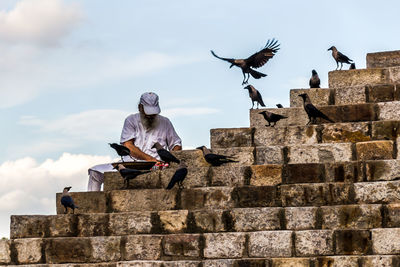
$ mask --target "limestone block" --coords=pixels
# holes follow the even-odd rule
[[[163,229],[171,233],[182,233],[187,227],[187,223],[188,210],[173,210],[171,211],[162,211],[158,212]]]
[[[183,190],[181,194],[181,201],[182,209],[186,209],[190,210],[194,209],[213,208],[226,208],[233,207],[234,203],[232,199],[231,195],[233,188],[229,187],[209,187],[205,188],[195,188],[191,189]]]
[[[378,117],[379,120],[400,120],[400,115],[398,111],[399,111],[400,107],[400,101],[395,101],[391,102],[384,102],[376,104],[378,105],[379,112],[377,113],[379,114]]]
[[[398,66],[400,65],[400,51],[386,51],[384,52],[367,53],[366,57],[367,67],[368,68],[384,68]]]
[[[279,108],[270,109],[272,108],[266,109],[256,109],[250,110],[250,127],[260,128],[264,128],[268,123],[264,118],[262,114],[258,114],[265,110],[270,112],[288,117],[277,122],[275,127],[283,127],[293,125],[304,125],[308,122],[308,118],[306,113],[303,107],[299,107],[295,108],[283,108],[277,109]],[[300,100],[302,98],[298,97]]]
[[[6,240],[2,239],[4,240],[0,240],[0,264],[10,264],[11,262],[11,252],[10,248],[11,242],[10,240]]]
[[[130,261],[118,262],[116,266],[121,267],[161,267],[166,266],[167,262],[161,261],[144,261],[141,260],[137,261]],[[177,267],[177,265],[172,265],[177,263],[175,262],[171,262],[171,265],[167,265],[170,267],[170,266]],[[112,267],[116,267],[114,266],[109,266]]]
[[[47,234],[47,230],[48,216],[38,215],[11,215],[10,232],[10,236],[12,239],[17,238],[24,238],[45,237]]]
[[[375,256],[365,256],[361,258],[361,260],[362,266],[366,266],[383,267],[388,267],[399,266],[400,262],[400,260],[399,256],[394,256],[392,255],[388,256],[382,255],[379,255]]]
[[[376,122],[372,122],[372,136],[373,140],[395,140],[400,134],[400,121],[374,121]]]
[[[397,180],[400,176],[400,161],[398,160],[381,160],[377,161],[368,161],[365,163],[366,173],[366,177],[368,181],[381,181],[385,180],[388,181],[393,180]]]
[[[160,183],[160,175],[161,171],[157,170],[141,175],[137,176],[136,178],[129,181],[129,185],[128,189],[143,189],[158,188]],[[124,180],[121,175],[117,172],[105,172],[104,177],[104,191],[118,190],[125,189],[124,184]]]
[[[224,129],[210,129],[210,143],[212,149],[217,148],[241,147],[250,147],[254,145],[252,141],[254,132],[254,128],[228,128]]]
[[[269,146],[265,147],[256,147],[256,165],[273,164],[280,164],[284,163],[283,150],[284,146]]]
[[[395,101],[395,85],[393,84],[388,84],[386,85],[367,85],[365,88],[366,91],[368,96],[368,102],[376,103],[381,102]]]
[[[262,259],[219,259],[215,260],[206,260],[202,261],[202,265],[198,266],[201,267],[270,267],[268,263],[268,260]]]
[[[184,178],[183,184],[184,188],[203,187],[207,185],[208,180],[208,176],[209,168],[211,167],[194,167],[188,166],[188,173],[185,179]],[[171,167],[160,171],[160,174],[161,188],[166,188],[177,169],[177,168]],[[179,185],[175,185],[176,188]]]
[[[108,232],[108,224],[109,218],[108,214],[103,213],[105,214],[80,214],[78,217],[78,236],[106,236]]]
[[[353,86],[351,87],[336,88],[334,91],[335,106],[336,105],[357,104],[362,103],[367,103],[366,98],[365,87],[363,86]]]
[[[305,145],[294,145],[289,147],[289,151],[288,155],[289,159],[289,163],[318,163],[335,162],[352,161],[352,147],[351,143],[335,143],[333,144],[327,144]]]
[[[386,69],[357,69],[355,70],[347,71],[345,70],[331,71],[328,73],[329,83],[329,88],[339,88],[348,87],[361,86],[371,84],[386,84],[390,82],[389,71]]]
[[[176,204],[176,190],[166,190],[162,189],[158,190],[154,189],[144,189],[140,190],[127,190],[111,191],[109,197],[110,195],[110,202],[111,210],[115,212],[145,211],[160,210],[169,210],[174,208]]]
[[[372,234],[372,244],[373,254],[399,254],[400,252],[400,244],[399,240],[400,236],[400,228],[382,228],[378,229],[373,229],[371,230]]]
[[[286,207],[291,206],[297,207],[300,206],[315,206],[326,205],[327,201],[325,192],[329,192],[329,186],[326,184],[296,184],[292,185],[281,185],[281,196],[282,206]]]
[[[335,252],[338,254],[355,255],[363,255],[371,253],[371,245],[370,234],[369,230],[336,230],[335,232],[336,248]]]
[[[287,207],[285,209],[286,229],[295,230],[304,230],[313,229],[316,227],[317,219],[317,207]]]
[[[135,235],[131,236],[127,236],[126,239],[125,250],[123,255],[125,260],[156,260],[160,259],[161,254],[161,250],[162,236],[158,235]]]
[[[182,260],[178,261],[164,261],[160,263],[162,265],[159,267],[181,267],[179,266],[188,267],[200,267],[201,262],[199,261],[189,261]],[[119,265],[117,266],[119,267]]]
[[[328,195],[326,198],[329,205],[338,205],[353,204],[354,202],[354,187],[352,183],[330,183],[328,187],[329,190],[324,193]]]
[[[302,125],[300,126],[272,127],[258,128],[255,130],[254,137],[254,144],[257,146],[284,145],[297,144],[314,144],[318,142],[317,137],[316,125]]]
[[[243,254],[245,246],[245,233],[209,233],[204,235],[205,239],[204,256],[206,258],[239,258],[243,257]]]
[[[255,186],[264,186],[281,184],[282,182],[282,165],[274,164],[270,164],[266,165],[256,165],[250,166],[251,174],[250,180],[249,184]]]
[[[356,144],[356,147],[357,159],[365,161],[366,160],[374,160],[393,159],[393,141],[389,140],[385,140],[387,141],[374,141],[360,142]]]
[[[249,238],[249,257],[288,257],[292,256],[292,231],[266,231],[264,232],[253,232],[248,234]]]
[[[400,227],[400,205],[399,203],[397,204],[389,204],[386,206],[385,215],[385,219],[387,227]]]
[[[205,260],[201,262],[203,263],[202,267],[229,267],[234,266],[235,262],[235,260],[231,259],[219,259],[215,260]]]
[[[202,232],[221,232],[225,231],[225,226],[223,218],[224,211],[222,210],[212,209],[214,210],[204,210],[194,211],[192,212],[197,230],[197,231]]]
[[[351,122],[370,121],[374,121],[378,119],[378,116],[376,112],[376,108],[377,104],[369,103],[364,104],[339,105],[323,106],[319,107],[320,110],[332,120],[337,123],[344,122]]]
[[[210,165],[204,159],[202,151],[198,149],[193,150],[192,150],[172,151],[172,155],[173,154],[179,159],[185,162],[188,166],[207,167]]]
[[[90,238],[91,242],[92,250],[92,258],[94,262],[107,262],[118,261],[121,259],[120,246],[121,237],[115,236],[100,236],[98,237],[94,237]]]
[[[140,212],[120,213],[110,213],[109,216],[108,228],[111,235],[131,235],[141,233],[150,233],[152,228],[151,217],[151,212],[145,212],[138,211]]]
[[[301,94],[306,93],[310,98],[313,104],[318,106],[331,105],[333,104],[332,98],[333,92],[334,91],[328,88],[309,88],[307,89],[291,89],[290,92],[290,107],[303,107],[303,102],[302,98],[297,95]]]
[[[234,223],[234,227],[235,231],[239,232],[258,231],[273,230],[280,229],[280,213],[282,210],[282,208],[238,208],[231,211],[232,218]]]
[[[70,194],[74,201],[74,202],[79,208],[75,210],[75,214],[92,213],[104,213],[107,211],[106,198],[106,193],[99,191],[97,192],[73,192]],[[64,214],[64,208],[61,204],[61,193],[56,193],[56,200],[57,214]],[[68,209],[69,214],[71,211],[71,209]]]
[[[312,183],[323,182],[325,179],[325,171],[324,164],[316,163],[307,163],[303,164],[290,164],[286,165],[283,171],[284,178],[284,182],[289,184],[294,183]]]
[[[325,169],[325,180],[328,182],[351,182],[351,183],[363,181],[363,176],[364,172],[363,168],[362,163],[354,161],[355,162],[324,163]]]
[[[318,257],[315,262],[315,267],[359,267],[358,262],[358,257],[356,256],[333,256],[329,257]],[[370,266],[372,267],[374,265],[365,265],[365,267]]]
[[[209,178],[210,176],[211,178],[211,185],[214,186],[243,186],[245,183],[245,176],[247,172],[248,174],[248,167],[234,166],[220,166],[216,167],[211,167],[209,172],[208,173]],[[205,180],[207,181],[207,177]]]
[[[86,263],[92,259],[92,247],[90,238],[86,237],[77,238],[71,237],[64,238],[50,238],[45,240],[45,251],[46,263],[52,264],[61,263]]]
[[[272,267],[312,267],[311,262],[309,258],[272,258],[271,261]]]
[[[373,182],[355,183],[354,185],[355,195],[355,199],[356,203],[398,203],[400,199],[400,182],[396,181],[390,182],[385,181],[381,182]]]
[[[329,255],[333,254],[334,250],[333,243],[333,231],[327,230],[308,230],[304,231],[295,231],[295,250],[296,256],[312,256],[325,255]]]
[[[255,186],[257,187],[250,186],[245,186],[243,187],[237,187],[233,189],[232,193],[232,197],[235,203],[235,206],[244,208],[249,207],[261,207],[276,206],[276,200],[277,194],[275,186]]]
[[[164,255],[168,256],[177,257],[200,257],[200,247],[199,240],[200,234],[180,234],[178,235],[167,235],[163,237],[163,247]]]
[[[400,81],[400,67],[397,66],[389,68],[389,72],[390,82],[393,83],[399,83]]]
[[[369,132],[369,122],[358,122],[356,123],[345,123],[325,124],[322,130],[322,143],[332,143],[353,142],[351,143],[366,141],[370,141],[371,139]]]
[[[322,229],[364,229],[377,228],[381,227],[382,218],[381,213],[381,205],[376,204],[372,205],[356,205],[334,206],[325,206],[321,207],[322,221]]]
[[[76,236],[77,234],[77,215],[65,214],[61,214],[63,215],[48,216],[48,225],[49,237],[63,237]]]
[[[17,259],[19,264],[29,264],[40,263],[40,262],[42,258],[42,250],[43,240],[40,238],[31,238],[27,239],[17,239],[13,240],[13,243],[17,252]]]
[[[229,163],[223,165],[227,166],[250,165],[254,164],[255,161],[254,156],[254,147],[232,147],[230,148],[217,148],[212,150],[213,153],[225,155],[234,157],[237,162]]]

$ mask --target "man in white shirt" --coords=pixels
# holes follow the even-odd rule
[[[155,142],[160,143],[163,147],[173,151],[181,150],[182,148],[181,140],[175,131],[173,126],[169,119],[160,115],[159,99],[156,93],[148,92],[143,94],[142,93],[138,107],[139,113],[129,115],[125,120],[121,135],[120,143],[125,146],[128,147],[131,153],[130,156],[125,156],[124,161],[140,160],[151,161],[159,161],[160,159],[155,149],[151,149]],[[111,164],[101,164],[93,167],[88,170],[89,174],[88,191],[100,191],[104,178],[104,172],[109,171],[115,171]]]

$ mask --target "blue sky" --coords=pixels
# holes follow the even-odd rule
[[[281,44],[281,49],[260,71],[269,75],[261,80],[250,79],[250,83],[260,91],[268,107],[275,107],[275,103],[289,104],[289,90],[295,88],[307,88],[312,69],[317,69],[323,86],[327,87],[327,73],[337,67],[327,49],[333,45],[356,62],[357,68],[365,68],[365,53],[400,49],[400,38],[397,18],[400,5],[397,1],[336,1],[332,2],[320,1],[121,1],[87,0],[80,1],[64,0],[1,0],[0,8],[0,122],[3,126],[0,136],[2,148],[0,154],[0,236],[8,236],[9,214],[55,214],[55,193],[70,184],[74,191],[84,191],[87,183],[87,168],[94,164],[106,162],[116,157],[106,143],[118,141],[124,118],[137,110],[138,97],[147,90],[159,93],[162,113],[170,118],[183,141],[184,149],[209,144],[209,132],[210,128],[248,127],[251,102],[241,84],[242,74],[239,68],[229,69],[229,64],[211,56],[210,49],[224,57],[245,58],[258,50],[271,38],[276,38]]]

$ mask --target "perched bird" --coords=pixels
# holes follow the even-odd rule
[[[178,183],[179,188],[183,188],[183,186],[182,184],[187,175],[188,171],[187,169],[187,165],[182,161],[179,165],[178,168],[172,177],[166,189],[170,190],[171,189],[173,188],[176,183]]]
[[[213,166],[219,166],[225,163],[234,162],[238,162],[234,160],[233,161],[233,157],[229,156],[222,155],[211,153],[211,151],[204,146],[202,146],[195,148],[202,150],[205,160]]]
[[[335,122],[330,119],[313,105],[309,97],[306,93],[305,93],[298,95],[298,96],[302,97],[303,101],[303,105],[306,112],[309,118],[309,123],[308,121],[307,125],[310,123],[316,123],[316,119],[319,117],[333,123],[333,122]]]
[[[267,76],[267,75],[257,71],[251,68],[259,68],[266,64],[270,58],[272,58],[279,49],[280,44],[278,44],[278,41],[274,39],[268,40],[264,48],[245,59],[223,58],[218,56],[211,50],[212,55],[219,59],[232,63],[230,67],[236,66],[242,69],[243,76],[244,76],[242,84],[247,84],[249,79],[250,75],[257,79]],[[247,79],[245,78],[247,73]]]
[[[284,107],[280,104],[276,104],[276,105],[278,108],[282,108]]]
[[[350,68],[349,66],[349,70],[356,69],[355,63],[351,63]]]
[[[320,88],[320,80],[318,75],[316,71],[314,70],[312,70],[312,76],[309,81],[310,88]]]
[[[144,171],[133,169],[127,168],[122,165],[123,164],[119,164],[113,168],[116,169],[117,169],[123,178],[124,180],[124,188],[126,188],[126,190],[129,186],[129,182],[130,180],[135,178],[140,175],[151,172],[149,171],[151,170]]]
[[[109,143],[110,147],[112,147],[117,153],[121,158],[122,162],[123,160],[123,156],[127,156],[129,155],[130,157],[130,152],[129,148],[125,147],[125,146],[117,144],[118,143]]]
[[[269,126],[274,127],[276,123],[277,122],[282,119],[286,119],[288,117],[281,115],[277,114],[267,111],[263,111],[259,113],[259,114],[263,115],[264,119],[268,122],[267,128]],[[273,124],[273,125],[271,124],[272,122]]]
[[[75,205],[73,200],[71,196],[69,194],[69,189],[70,191],[71,187],[65,187],[63,190],[62,196],[61,199],[61,204],[64,206],[65,210],[65,215],[68,211],[68,208],[71,208],[72,210],[72,214],[74,214],[74,209],[79,207]]]
[[[341,65],[340,70],[342,69],[343,63],[350,64],[351,64],[351,61],[353,61],[343,54],[337,50],[335,46],[333,46],[329,48],[328,51],[330,50],[332,51],[332,55],[335,60],[337,64],[337,66],[336,70],[337,70],[339,66],[338,64],[340,61]]]
[[[176,157],[167,150],[163,148],[163,146],[157,142],[151,147],[154,148],[155,148],[162,161],[167,162],[169,165],[171,161],[179,164],[181,162]]]
[[[254,106],[254,102],[257,102],[257,110],[259,105],[259,104],[263,107],[265,107],[265,105],[262,99],[262,97],[260,93],[254,86],[250,85],[247,86],[243,88],[246,89],[248,89],[249,95],[250,99],[251,97],[252,104],[252,108],[251,108],[252,110]]]

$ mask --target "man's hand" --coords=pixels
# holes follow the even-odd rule
[[[129,148],[131,156],[138,159],[154,162],[158,162],[159,161],[155,158],[145,153],[135,146],[133,142],[135,140],[131,140],[124,142],[123,145]]]

